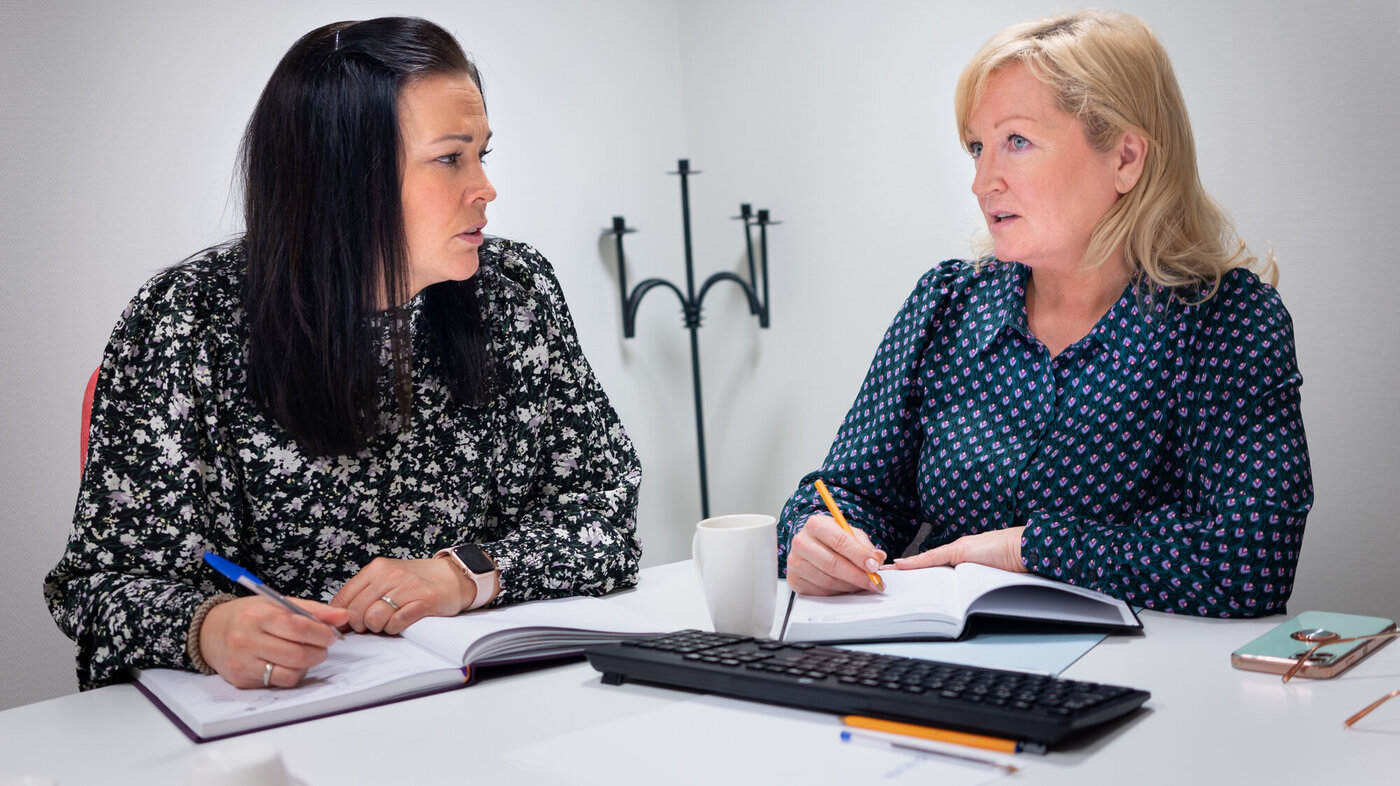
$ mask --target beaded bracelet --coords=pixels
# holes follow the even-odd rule
[[[200,649],[200,634],[202,625],[209,610],[221,603],[237,599],[236,595],[225,593],[220,593],[206,599],[197,607],[192,617],[186,640],[186,651],[195,669],[204,674],[211,675],[216,673],[215,669],[208,665],[202,657]]]

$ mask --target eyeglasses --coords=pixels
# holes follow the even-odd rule
[[[1382,696],[1344,721],[1345,728],[1349,728],[1372,711],[1390,699],[1400,695],[1400,690],[1395,690]]]
[[[1282,675],[1282,682],[1289,682],[1314,656],[1320,648],[1337,644],[1384,639],[1400,636],[1400,629],[1381,633],[1343,638],[1335,633],[1319,631],[1316,633],[1329,635],[1320,635],[1310,638],[1314,643],[1312,647],[1296,656],[1296,663]],[[1348,728],[1390,699],[1400,695],[1400,689],[1384,695],[1345,720],[1344,725]]]

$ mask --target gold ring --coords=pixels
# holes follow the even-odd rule
[[[391,606],[395,610],[393,611],[398,611],[400,607],[386,594],[379,599]]]
[[[271,683],[271,678],[274,667],[274,663],[266,662],[263,678],[263,687],[270,687]]]

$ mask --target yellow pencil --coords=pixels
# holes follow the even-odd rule
[[[849,534],[854,535],[852,528],[835,502],[822,480],[816,479],[815,486],[824,503],[834,520]],[[873,585],[880,591],[884,591],[884,584],[877,572],[867,572],[868,577]]]
[[[955,731],[854,715],[847,715],[842,717],[843,723],[856,728],[915,737],[1006,753],[1016,753],[1026,747],[1014,740]]]

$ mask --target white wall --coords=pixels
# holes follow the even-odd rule
[[[969,188],[973,167],[957,143],[951,95],[960,69],[985,40],[1005,25],[1077,7],[1067,2],[841,2],[710,0],[681,5],[687,127],[693,159],[712,172],[695,198],[698,211],[717,213],[741,194],[759,194],[785,223],[773,231],[773,328],[757,338],[718,297],[705,343],[712,401],[755,404],[712,412],[714,451],[743,466],[714,480],[714,495],[736,509],[777,511],[800,475],[819,464],[889,321],[919,276],[940,259],[969,254],[966,242],[981,223]],[[1248,2],[1120,0],[1112,6],[1147,19],[1171,53],[1193,119],[1204,182],[1231,211],[1243,238],[1261,252],[1272,244],[1281,262],[1280,291],[1294,318],[1316,492],[1291,610],[1322,609],[1395,617],[1400,611],[1400,529],[1392,510],[1400,462],[1400,371],[1397,244],[1400,220],[1400,6],[1395,0]],[[707,256],[724,257],[724,248],[707,245]]]
[[[193,3],[162,0],[146,3],[0,3],[0,183],[0,353],[0,476],[5,494],[0,536],[0,641],[0,709],[74,691],[72,644],[58,632],[42,601],[41,584],[66,543],[78,481],[78,422],[82,390],[123,307],[142,282],[159,269],[230,235],[239,224],[229,182],[241,129],[277,60],[301,34],[330,21],[393,14],[421,14],[454,32],[482,68],[494,137],[488,168],[501,196],[488,212],[491,232],[532,242],[553,261],[575,314],[584,347],[627,424],[635,423],[646,466],[665,466],[666,439],[645,399],[672,362],[660,349],[622,343],[614,266],[599,253],[599,233],[616,211],[650,230],[636,236],[638,252],[680,245],[670,203],[647,192],[665,181],[684,140],[676,3],[640,0],[472,2],[282,2]],[[642,536],[647,544],[663,540],[655,531],[682,528],[697,516],[683,505],[668,505],[665,471],[649,472],[643,493]],[[643,328],[648,333],[674,332],[675,318],[659,309]],[[675,548],[646,556],[650,563],[682,556]],[[674,462],[683,479],[690,466]]]
[[[685,557],[698,508],[687,338],[673,297],[656,291],[642,304],[637,339],[622,339],[611,247],[598,232],[618,213],[643,231],[628,237],[629,278],[683,278],[674,160],[687,155],[704,174],[691,179],[697,274],[740,269],[742,238],[730,217],[745,200],[785,222],[770,231],[773,328],[760,331],[727,286],[708,296],[702,343],[713,512],[777,511],[800,475],[819,463],[890,317],[920,274],[941,258],[963,255],[978,218],[967,187],[972,169],[954,139],[950,93],[959,68],[982,41],[1007,23],[1064,9],[1070,4],[1016,1],[993,4],[775,0],[569,0],[243,3],[0,3],[0,369],[0,483],[6,495],[0,545],[0,709],[74,690],[71,650],[42,604],[40,582],[63,548],[76,492],[78,411],[82,387],[120,310],[150,273],[237,230],[229,179],[241,126],[274,63],[297,36],[324,22],[394,13],[418,13],[453,30],[482,65],[495,139],[489,167],[501,196],[488,214],[495,232],[533,242],[556,264],[588,354],[638,446],[646,473],[640,506],[645,565]],[[1400,275],[1393,263],[1400,169],[1400,14],[1394,1],[1276,4],[1124,1],[1117,5],[1153,23],[1172,54],[1193,114],[1206,182],[1233,211],[1243,237],[1261,249],[1271,242],[1282,260],[1281,292],[1295,319],[1317,493],[1293,606],[1394,616],[1400,605],[1400,574],[1390,565],[1400,543],[1388,511],[1400,444],[1394,310],[1387,307]]]

